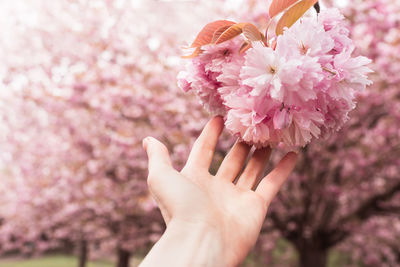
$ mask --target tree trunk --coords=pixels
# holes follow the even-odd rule
[[[118,257],[117,266],[115,267],[129,267],[130,258],[131,254],[129,251],[119,248],[118,251]]]
[[[325,267],[327,263],[327,249],[318,248],[311,246],[306,246],[297,250],[299,251],[300,265],[298,266],[305,267]]]
[[[78,254],[79,252],[79,259],[78,266],[81,267],[86,267],[88,256],[88,248],[87,241],[85,240],[81,240],[79,243]]]

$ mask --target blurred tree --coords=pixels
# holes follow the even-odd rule
[[[132,252],[155,241],[162,229],[161,218],[148,194],[146,184],[146,157],[141,146],[141,140],[148,134],[165,141],[174,154],[174,162],[180,166],[190,144],[207,118],[197,100],[183,95],[175,84],[176,68],[180,66],[180,43],[191,38],[188,34],[196,24],[203,24],[205,19],[216,14],[209,1],[201,5],[152,1],[36,1],[3,3],[2,14],[12,19],[1,21],[2,30],[14,38],[1,40],[1,97],[0,116],[2,123],[0,162],[2,179],[2,204],[1,248],[4,252],[16,249],[30,254],[59,247],[62,241],[75,241],[80,252],[80,266],[84,266],[90,250],[117,252],[117,267],[127,267]],[[193,8],[200,16],[195,20],[186,10]],[[182,37],[174,35],[179,25],[188,25],[181,28]],[[170,23],[160,24],[167,17]]]
[[[373,59],[374,85],[363,95],[359,95],[359,103],[355,111],[350,114],[351,119],[347,125],[335,135],[327,139],[312,143],[301,152],[301,159],[296,170],[271,207],[269,213],[271,220],[266,222],[265,231],[278,230],[279,235],[269,233],[263,238],[264,242],[272,242],[281,236],[290,241],[298,251],[300,266],[326,266],[328,251],[334,247],[353,256],[349,266],[357,266],[360,261],[367,266],[398,266],[400,262],[398,250],[400,246],[400,130],[400,91],[398,85],[400,81],[399,73],[400,69],[400,2],[392,0],[368,1],[350,1],[343,11],[348,16],[351,34],[359,53]],[[258,244],[270,251],[274,245]],[[269,235],[272,241],[265,241]]]

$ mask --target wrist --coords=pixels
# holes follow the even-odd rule
[[[163,236],[164,240],[167,240],[169,244],[177,244],[180,252],[179,258],[180,265],[173,265],[176,266],[211,266],[209,267],[218,266],[230,266],[227,261],[226,254],[227,254],[223,243],[222,235],[217,227],[201,222],[191,222],[171,219]]]
[[[194,267],[200,266],[205,267],[224,267],[237,266],[227,259],[226,249],[224,248],[222,236],[217,228],[205,223],[181,221],[172,219],[169,223],[166,230],[158,242],[156,243],[140,265],[140,267],[166,266],[183,267],[189,266]]]

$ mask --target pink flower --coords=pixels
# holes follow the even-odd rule
[[[293,54],[299,54],[313,56],[326,56],[334,47],[334,41],[326,31],[325,33],[324,27],[321,25],[314,22],[316,21],[312,18],[302,18],[299,22],[295,24],[289,29],[285,30],[284,34],[279,36],[277,40],[278,44],[276,49],[279,55],[289,57]]]
[[[338,131],[343,125],[349,119],[348,114],[355,106],[354,102],[344,98],[338,99],[332,99],[328,94],[319,93],[317,103],[318,109],[324,117],[324,123],[321,128],[322,130],[322,135],[326,136],[327,135],[334,131]]]
[[[348,119],[348,114],[355,106],[354,99],[357,91],[363,91],[371,82],[367,76],[371,71],[367,66],[371,61],[364,57],[352,57],[354,46],[349,38],[349,31],[343,26],[343,16],[336,10],[322,12],[318,19],[307,17],[297,22],[276,39],[276,49],[266,46],[260,42],[253,42],[251,47],[244,56],[229,52],[238,48],[242,40],[237,38],[222,45],[206,47],[204,54],[192,61],[186,69],[192,74],[179,75],[181,88],[185,90],[193,88],[207,109],[212,110],[223,109],[226,113],[226,128],[244,141],[258,147],[275,146],[281,143],[292,149],[306,145],[314,138],[320,138],[340,129]]]
[[[324,118],[322,114],[316,110],[309,110],[305,109],[297,110],[293,109],[295,110],[291,110],[292,118],[292,124],[281,132],[281,139],[287,147],[291,148],[300,147],[304,146],[311,141],[312,137],[318,138],[320,136],[321,132],[320,128],[324,122]]]
[[[217,89],[224,85],[216,79],[222,72],[224,65],[241,59],[238,52],[242,43],[241,39],[237,38],[236,39],[217,45],[209,45],[204,48],[204,52],[199,56],[188,62],[185,71],[181,71],[178,75],[178,86],[186,92],[190,90],[194,90],[201,102],[209,112],[224,115],[226,111],[220,94]]]
[[[367,58],[362,56],[354,57],[351,56],[353,49],[349,49],[351,50],[346,50],[339,54],[335,56],[333,63],[335,71],[337,72],[337,76],[341,79],[345,81],[348,86],[349,87],[356,90],[362,91],[367,85],[371,85],[372,83],[368,78],[367,74],[371,73],[373,71],[366,66],[372,62],[371,60]]]
[[[333,29],[334,28],[343,26],[344,18],[343,14],[340,13],[339,9],[335,8],[329,8],[331,9],[327,9],[321,10],[321,11],[318,16],[318,20],[321,25],[323,26],[325,31],[329,31]]]
[[[240,73],[240,77],[244,85],[247,85],[253,88],[250,94],[254,96],[259,96],[267,93],[271,95],[271,97],[278,100],[282,100],[283,94],[281,88],[283,84],[294,85],[299,82],[302,77],[302,73],[299,67],[302,62],[296,58],[288,60],[284,57],[282,57],[269,47],[266,47],[259,43],[254,43],[253,48],[249,49],[245,57],[245,62]]]
[[[192,89],[191,84],[191,82],[187,81],[190,79],[189,74],[189,73],[185,71],[180,71],[177,77],[177,82],[179,87],[185,92],[187,92]]]
[[[317,58],[316,57],[302,56],[301,58],[302,64],[299,68],[302,74],[300,79],[297,84],[291,85],[285,85],[281,93],[284,97],[282,100],[285,104],[290,106],[293,105],[298,106],[304,105],[308,100],[316,99],[318,90],[316,90],[317,86],[319,85],[323,78],[323,72]]]
[[[343,51],[349,49],[353,46],[353,42],[349,37],[349,32],[348,28],[344,26],[344,17],[338,9],[332,9],[322,10],[318,17],[318,22],[322,24],[327,34],[332,38],[334,42],[334,46],[331,52],[333,54],[341,53]]]
[[[279,107],[279,102],[264,97],[242,96],[231,95],[226,98],[226,104],[229,109],[225,123],[226,127],[232,134],[236,135],[246,142],[260,147],[269,144],[272,138],[273,133],[270,129],[272,125],[272,119],[276,108]]]
[[[238,77],[240,76],[240,72],[242,68],[244,60],[244,57],[240,55],[229,63],[225,63],[222,67],[222,73],[216,78],[222,85],[218,90],[222,98],[232,93],[240,94],[241,93],[247,93],[253,88],[243,85]]]
[[[292,114],[286,109],[277,109],[275,112],[273,119],[273,124],[275,129],[281,130],[286,128],[291,124],[292,120]]]

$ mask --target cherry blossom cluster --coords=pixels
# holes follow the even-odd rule
[[[280,35],[266,42],[252,42],[251,47],[242,53],[239,52],[245,39],[240,36],[217,45],[211,44],[202,47],[202,53],[188,62],[185,70],[178,73],[178,84],[185,92],[194,91],[208,112],[224,116],[226,128],[234,135],[244,141],[257,147],[276,146],[281,143],[285,147],[292,149],[305,146],[314,138],[324,137],[339,130],[348,119],[348,113],[355,108],[355,93],[362,91],[372,83],[366,75],[372,71],[367,66],[371,61],[364,56],[353,57],[355,47],[349,36],[349,31],[346,27],[343,15],[336,9],[322,10],[317,17],[304,17]]]

